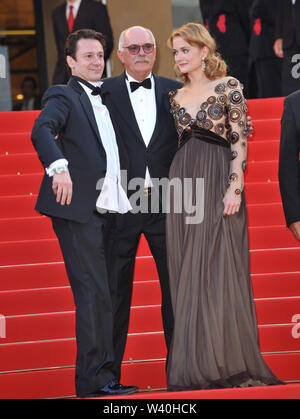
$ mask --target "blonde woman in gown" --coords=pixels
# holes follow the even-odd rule
[[[176,213],[176,200],[183,199],[175,193],[175,188],[170,187],[169,194],[170,211],[167,215],[167,243],[168,263],[174,319],[174,332],[167,365],[167,380],[168,390],[184,390],[233,387],[238,386],[283,384],[273,375],[260,354],[256,316],[249,271],[248,231],[246,209],[243,189],[247,147],[246,104],[239,81],[226,75],[226,64],[215,52],[215,42],[205,28],[199,24],[189,23],[173,33],[168,42],[175,59],[175,69],[184,82],[183,88],[170,93],[171,110],[178,133],[178,149],[170,169],[170,180],[175,179],[204,179],[204,217],[202,222],[195,224],[187,223],[187,212]],[[197,188],[193,185],[193,194]]]

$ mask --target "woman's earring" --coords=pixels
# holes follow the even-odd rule
[[[204,73],[206,69],[206,63],[204,59],[202,59],[201,68]]]

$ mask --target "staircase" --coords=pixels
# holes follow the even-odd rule
[[[300,398],[300,329],[297,325],[300,319],[300,245],[286,228],[280,198],[277,177],[280,125],[283,99],[248,100],[249,112],[254,122],[255,134],[249,142],[245,190],[248,210],[251,272],[259,329],[261,351],[266,362],[277,376],[289,385],[264,388],[213,390],[190,392],[166,393],[165,364],[166,351],[162,329],[160,309],[160,289],[155,265],[146,241],[142,236],[137,256],[129,335],[122,370],[122,383],[138,385],[142,392],[130,398],[230,398],[247,397]],[[62,398],[74,396],[75,326],[74,306],[59,247],[48,218],[40,215],[33,210],[43,172],[30,140],[30,131],[38,112],[0,113],[0,398]]]

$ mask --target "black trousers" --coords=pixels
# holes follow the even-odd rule
[[[77,353],[75,382],[77,395],[81,397],[92,393],[115,378],[113,372],[114,355],[113,344],[113,312],[110,285],[108,279],[104,247],[104,239],[107,216],[94,213],[88,223],[84,224],[57,218],[52,219],[53,227],[59,241],[72,291],[76,308],[76,331]]]
[[[149,246],[155,261],[159,277],[162,295],[162,301],[161,308],[164,331],[167,349],[169,349],[171,341],[173,328],[173,314],[169,286],[166,252],[165,219],[165,214],[144,214],[140,213],[136,214],[128,213],[123,215],[119,214],[115,215],[114,225],[111,230],[110,237],[110,249],[108,258],[109,274],[113,282],[117,284],[117,292],[115,301],[114,330],[115,363],[113,370],[116,377],[119,381],[121,373],[121,365],[125,348],[128,330],[132,292],[135,260],[138,244],[142,233],[144,234]]]

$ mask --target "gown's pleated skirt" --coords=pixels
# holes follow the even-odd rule
[[[247,385],[280,384],[280,382],[272,373],[261,357],[258,340],[258,331],[249,270],[248,231],[245,201],[243,196],[240,211],[234,215],[223,216],[223,199],[228,186],[227,182],[231,153],[229,148],[207,142],[192,136],[176,154],[170,169],[170,179],[179,178],[184,182],[184,178],[197,179],[204,179],[203,195],[198,191],[202,203],[195,196],[195,183],[193,190],[193,204],[203,205],[203,221],[197,224],[187,223],[188,213],[176,213],[181,198],[184,208],[184,196],[175,198],[178,204],[174,205],[174,188],[170,187],[169,194],[170,211],[167,215],[167,246],[170,286],[175,323],[172,342],[168,357],[167,376],[168,390],[180,390],[214,388]]]

